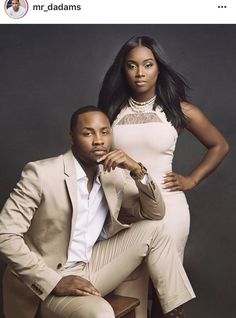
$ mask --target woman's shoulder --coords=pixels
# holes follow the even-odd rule
[[[192,119],[204,116],[205,117],[203,113],[198,106],[195,105],[189,102],[188,102],[185,101],[180,103],[181,107],[181,109],[184,114],[187,118]]]
[[[184,113],[186,112],[190,112],[195,110],[199,110],[199,108],[195,105],[192,104],[192,103],[185,101],[184,101],[180,103],[181,108]]]
[[[114,126],[118,124],[123,117],[129,113],[131,112],[129,110],[131,109],[127,106],[129,105],[124,105],[126,106],[122,107],[120,111],[117,115],[115,119],[112,124],[112,126]]]

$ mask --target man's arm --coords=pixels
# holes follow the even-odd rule
[[[109,172],[117,167],[130,171],[132,177],[127,180],[125,187],[124,197],[122,203],[121,214],[128,214],[138,219],[153,219],[157,220],[163,218],[165,213],[165,207],[163,199],[159,189],[157,185],[153,180],[149,174],[145,171],[144,167],[131,158],[121,150],[114,150],[109,153],[98,160],[98,163],[102,162],[105,171]],[[134,183],[134,182],[136,183],[136,188]]]
[[[57,284],[62,277],[55,271],[46,265],[42,258],[32,251],[29,248],[25,242],[24,235],[28,230],[35,213],[41,201],[42,195],[42,185],[35,163],[28,163],[25,167],[22,173],[21,178],[8,199],[0,214],[0,251],[4,259],[11,269],[19,278],[26,285],[37,295],[44,300]]]
[[[150,175],[147,175],[147,179],[146,183],[144,183],[140,180],[136,181],[136,185],[139,191],[139,198],[138,203],[134,204],[132,209],[128,211],[127,212],[145,219],[149,219],[158,220],[163,218],[165,214],[165,205],[161,194],[159,188],[155,182],[153,180]]]

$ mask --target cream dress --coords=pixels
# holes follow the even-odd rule
[[[190,221],[189,208],[184,193],[181,191],[170,192],[164,189],[162,183],[163,179],[163,175],[172,170],[172,164],[175,147],[178,136],[176,129],[168,122],[164,113],[159,106],[154,110],[149,110],[145,112],[135,112],[128,105],[119,114],[113,124],[113,147],[121,149],[129,155],[135,160],[142,163],[147,169],[151,176],[155,179],[161,190],[166,207],[166,214],[164,219],[175,242],[181,259],[183,260],[184,250],[189,232]]]

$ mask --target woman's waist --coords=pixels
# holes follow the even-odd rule
[[[148,172],[151,177],[157,184],[163,196],[176,196],[185,197],[185,195],[183,191],[171,191],[168,189],[166,189],[163,182],[164,182],[164,178],[167,173],[172,171],[171,166],[169,167],[171,168],[163,170],[155,173],[149,169]]]
[[[163,181],[166,174],[172,171],[172,167],[171,162],[170,164],[165,166],[166,167],[157,167],[160,169],[156,169],[156,167],[152,167],[152,166],[147,164],[147,166],[146,167],[149,174],[156,182],[158,185],[162,184]]]

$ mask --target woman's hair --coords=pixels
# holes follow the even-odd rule
[[[179,74],[169,65],[164,56],[162,49],[153,38],[145,36],[136,36],[138,37],[133,37],[124,44],[118,53],[113,63],[105,75],[99,95],[98,107],[106,113],[112,123],[121,110],[126,105],[131,94],[130,88],[127,82],[124,68],[125,64],[125,60],[129,52],[134,48],[141,46],[145,46],[151,50],[157,62],[160,71],[156,85],[156,100],[154,106],[154,110],[157,105],[160,105],[166,115],[168,121],[170,121],[175,128],[184,128],[187,124],[187,119],[181,109],[180,102],[186,101],[186,95],[185,91],[188,87],[183,77]]]

